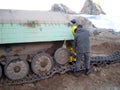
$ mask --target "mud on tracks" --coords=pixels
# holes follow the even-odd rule
[[[120,90],[120,72],[119,67],[120,69],[120,63],[116,63],[118,64],[114,64],[99,68],[97,67],[93,67],[92,72],[89,76],[85,76],[83,71],[82,73],[81,71],[81,74],[79,78],[74,77],[72,74],[72,73],[69,72],[62,75],[56,74],[51,78],[47,79],[32,83],[25,84],[19,85],[8,86],[0,87],[0,90]]]

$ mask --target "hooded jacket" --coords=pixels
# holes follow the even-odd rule
[[[76,52],[81,53],[90,52],[90,37],[89,39],[90,35],[90,32],[87,30],[83,28],[78,28],[76,32],[74,43],[75,43],[75,48]]]

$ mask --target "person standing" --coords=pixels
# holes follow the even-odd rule
[[[80,74],[80,69],[81,67],[80,62],[83,57],[84,57],[85,65],[85,74],[88,75],[89,75],[91,71],[90,68],[90,38],[89,38],[90,36],[90,32],[88,30],[84,29],[82,25],[78,24],[77,27],[76,34],[74,40],[75,49],[76,53],[76,59],[75,68],[73,69],[73,73],[75,76],[79,76]]]

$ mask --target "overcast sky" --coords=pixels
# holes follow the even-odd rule
[[[82,8],[85,1],[86,0],[0,0],[0,9],[15,9],[30,10],[50,10],[52,5],[55,3],[61,4],[59,3],[61,3],[65,5],[71,9],[72,10],[78,13],[79,11],[80,13],[81,8]],[[120,16],[120,9],[119,11],[120,5],[119,0],[98,0],[100,3],[102,7],[103,11],[110,15],[119,16]]]

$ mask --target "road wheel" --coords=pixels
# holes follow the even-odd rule
[[[13,80],[17,80],[22,79],[27,75],[29,71],[29,67],[28,63],[24,60],[18,59],[15,59],[8,61],[5,66],[5,74],[9,79]]]
[[[33,57],[32,64],[32,69],[34,73],[40,76],[41,75],[43,75],[47,73],[52,69],[53,65],[53,60],[51,56],[49,54],[45,53],[42,53],[38,54]]]
[[[56,50],[54,57],[57,63],[61,65],[63,65],[67,63],[69,59],[70,55],[67,49],[65,48],[60,48]]]

